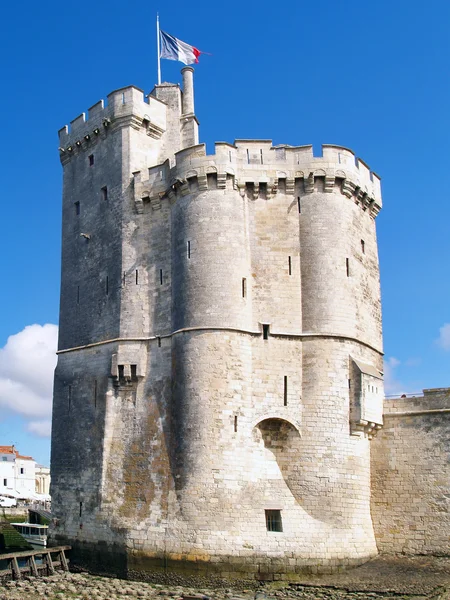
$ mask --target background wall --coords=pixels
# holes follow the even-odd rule
[[[450,495],[449,491],[450,467],[450,388],[425,390],[423,396],[407,398],[386,399],[384,410],[384,427],[372,442],[371,460],[372,464],[372,515],[379,552],[400,552],[410,554],[448,554],[450,545]]]

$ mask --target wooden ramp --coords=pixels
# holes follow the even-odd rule
[[[0,579],[10,576],[15,580],[20,580],[23,574],[35,576],[48,575],[54,574],[57,569],[65,571],[68,571],[68,560],[64,553],[72,548],[69,546],[59,546],[57,547],[51,547],[40,550],[24,551],[5,554],[0,554],[0,562],[7,562],[7,568],[0,570]],[[42,563],[36,562],[36,558],[42,558]],[[21,565],[24,561],[25,565]]]

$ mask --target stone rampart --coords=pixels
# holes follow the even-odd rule
[[[372,515],[379,552],[391,553],[448,555],[450,550],[450,496],[449,492],[450,466],[450,388],[424,390],[423,395],[405,398],[390,398],[385,401],[384,427],[372,443]]]

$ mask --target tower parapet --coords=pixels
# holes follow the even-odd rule
[[[148,175],[141,172],[139,181],[140,185],[136,190],[137,196],[145,192],[150,198],[155,193],[161,198],[178,188],[195,183],[207,186],[205,177],[213,174],[217,176],[217,186],[225,188],[227,178],[232,178],[234,187],[251,192],[255,200],[260,196],[275,195],[281,183],[286,191],[297,189],[301,193],[312,193],[321,189],[326,193],[331,193],[337,188],[345,196],[352,199],[373,217],[377,215],[382,206],[380,178],[362,160],[357,158],[353,152],[343,147],[332,145],[322,145],[323,157],[314,157],[312,146],[272,146],[271,140],[236,140],[234,144],[219,142],[215,144],[215,155],[206,155],[206,145],[202,144],[184,149],[175,154],[175,165],[168,171],[168,164],[148,168]]]

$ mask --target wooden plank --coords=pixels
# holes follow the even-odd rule
[[[59,555],[61,566],[64,571],[69,571],[68,566],[65,555],[64,550],[62,550],[59,554]]]
[[[49,552],[53,553],[62,551],[63,550],[70,550],[71,546],[56,546],[54,547],[43,547],[42,550],[24,551],[13,553],[4,554],[0,554],[0,559],[2,560],[16,557],[17,558],[26,558],[33,555],[35,556],[45,554]]]
[[[55,573],[55,569],[53,564],[51,555],[52,554],[48,553],[44,556],[44,561],[47,566],[47,573],[48,575],[52,575]]]
[[[32,555],[29,559],[29,563],[31,574],[32,575],[36,577],[38,577],[39,576],[35,559],[34,555]]]
[[[20,580],[21,578],[21,572],[19,567],[18,562],[16,557],[13,557],[11,561],[11,567],[14,581],[15,580]]]

